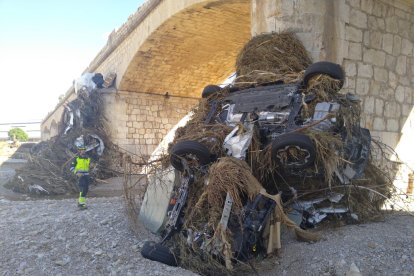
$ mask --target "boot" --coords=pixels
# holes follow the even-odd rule
[[[83,197],[81,192],[79,198],[78,203],[78,207],[82,208],[86,208],[86,197]]]

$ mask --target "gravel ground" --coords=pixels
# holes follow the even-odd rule
[[[292,238],[284,236],[285,241],[282,246],[283,248],[282,256],[276,269],[271,273],[265,273],[265,275],[285,275],[345,275],[353,264],[359,269],[362,275],[414,275],[414,217],[405,213],[395,213],[386,216],[384,222],[356,225],[351,225],[323,231],[323,240],[313,244],[297,242]]]
[[[4,198],[0,199],[0,232],[2,236],[0,243],[0,275],[193,275],[190,271],[165,265],[147,260],[141,257],[140,250],[144,240],[156,238],[141,228],[141,236],[135,237],[129,229],[121,198],[112,196],[111,198],[90,198],[88,202],[90,207],[86,210],[78,210],[75,204],[76,199],[11,201]],[[387,215],[385,222],[341,227],[323,231],[324,240],[313,244],[297,242],[289,231],[283,232],[283,250],[280,258],[267,259],[262,267],[258,267],[259,275],[345,275],[353,264],[357,266],[363,275],[414,275],[414,217],[401,213]]]
[[[145,239],[154,238],[142,229],[142,236],[138,239],[129,231],[121,199],[117,198],[92,198],[88,200],[90,207],[86,210],[78,210],[75,199],[23,201],[9,201],[4,199],[0,200],[0,231],[2,238],[0,242],[0,275],[159,275],[192,275],[194,274],[181,268],[171,267],[141,258],[140,248]]]

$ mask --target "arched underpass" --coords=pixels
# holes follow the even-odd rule
[[[185,9],[168,19],[153,33],[147,38],[130,63],[120,82],[119,89],[123,91],[164,94],[168,91],[169,95],[200,98],[200,92],[205,85],[211,83],[220,83],[235,70],[236,57],[241,48],[250,37],[250,1],[232,1],[219,1],[200,3]]]

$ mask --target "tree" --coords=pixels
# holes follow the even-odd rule
[[[16,139],[19,141],[23,141],[23,142],[28,140],[28,135],[25,131],[20,128],[13,128],[9,130],[8,135],[11,140]]]

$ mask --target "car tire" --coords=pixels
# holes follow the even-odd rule
[[[206,98],[222,90],[223,89],[219,86],[215,85],[208,85],[203,89],[202,94],[202,98]]]
[[[310,65],[305,71],[303,79],[304,86],[307,87],[310,79],[314,76],[318,74],[322,74],[327,75],[335,79],[340,81],[340,84],[339,89],[343,87],[345,76],[344,71],[340,65],[335,63],[323,61],[324,62],[317,62]]]
[[[306,168],[310,166],[314,163],[316,156],[316,152],[315,147],[310,138],[306,135],[298,133],[292,133],[279,136],[272,143],[272,159],[277,163],[287,169],[301,169]],[[301,162],[287,163],[283,161],[280,154],[280,153],[292,147],[294,147],[300,150],[305,154],[306,154],[305,159]]]
[[[142,251],[141,249],[141,254],[144,258],[162,263],[171,266],[178,266],[177,261],[174,255],[174,254],[171,253],[170,249],[162,245],[163,244],[156,243],[152,241],[146,241],[143,246]]]
[[[170,161],[171,165],[176,169],[180,171],[184,171],[184,167],[180,159],[185,156],[190,154],[197,158],[200,166],[209,164],[212,160],[211,155],[208,149],[202,144],[196,141],[181,141],[174,145],[171,150]]]

